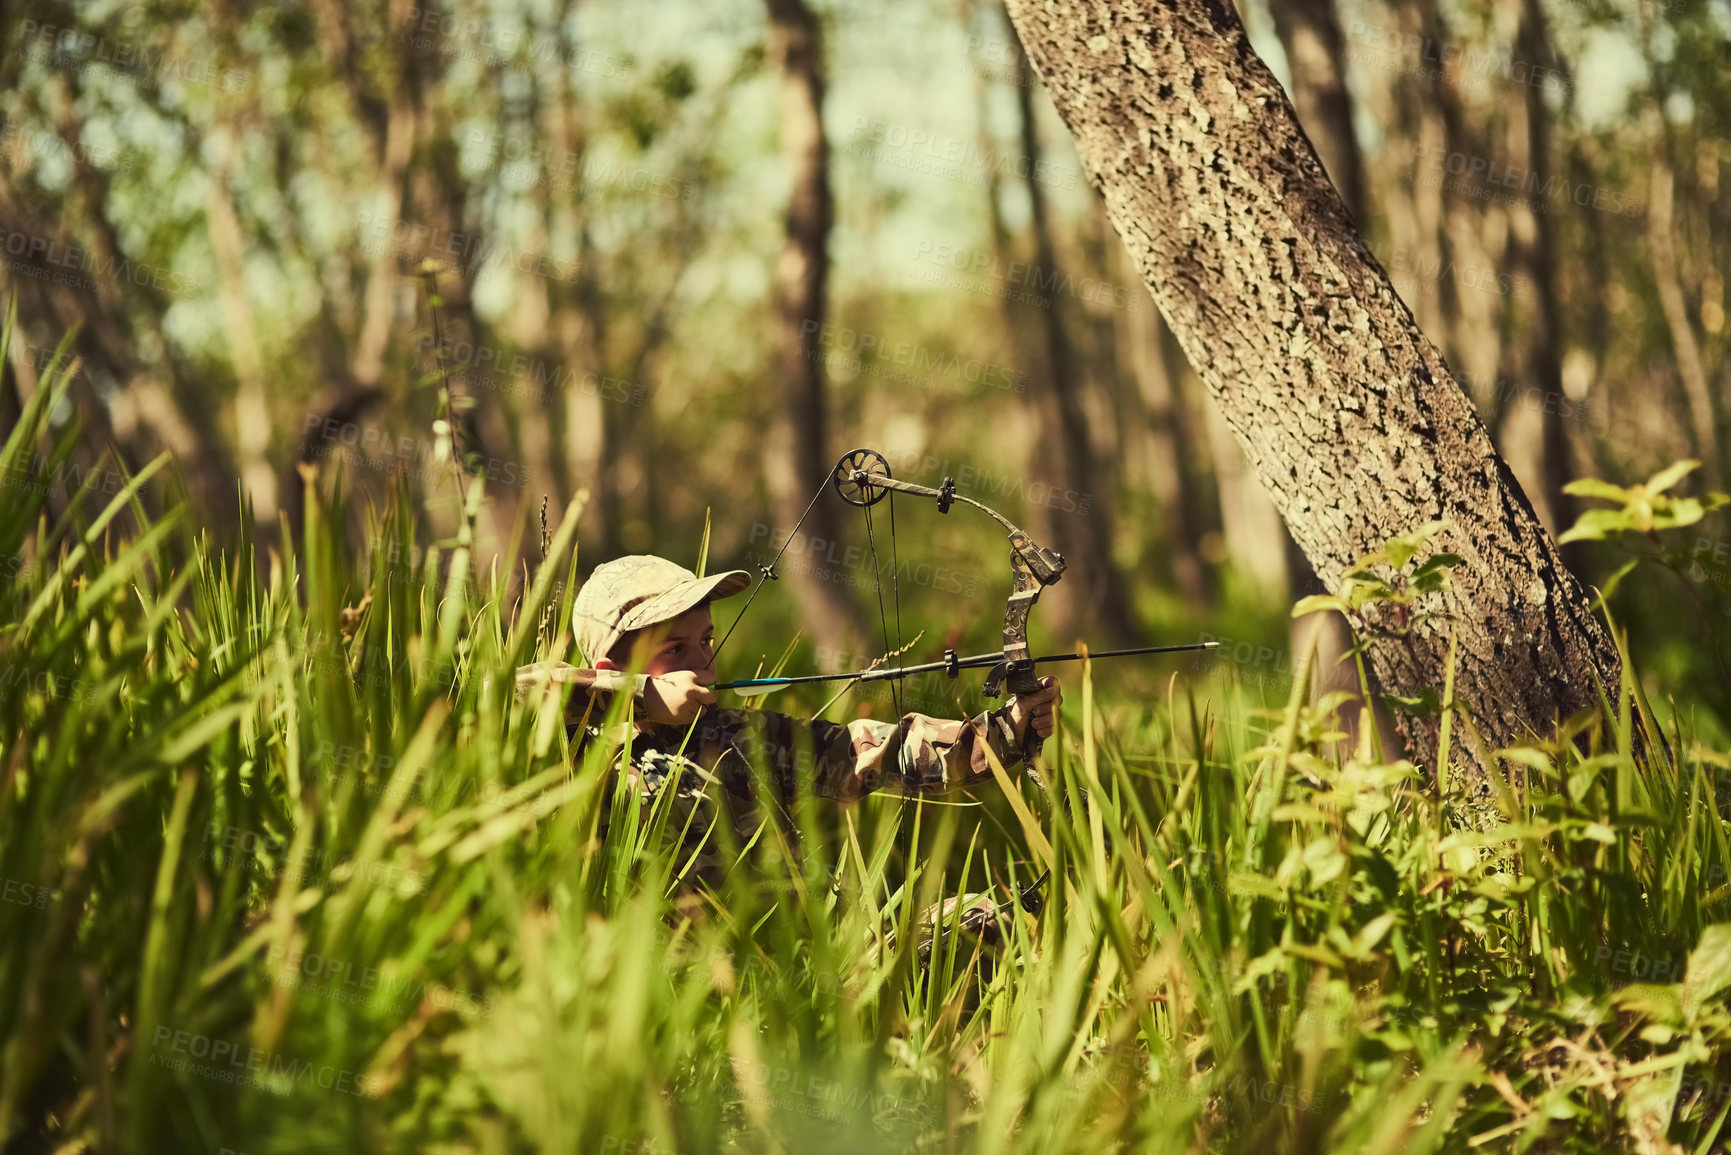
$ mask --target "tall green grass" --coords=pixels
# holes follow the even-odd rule
[[[417,525],[407,493],[369,519],[368,550],[350,550],[342,507],[313,488],[296,541],[256,562],[253,542],[209,543],[178,503],[153,516],[137,494],[168,476],[157,461],[111,498],[92,485],[67,498],[45,483],[70,458],[77,430],[47,422],[67,374],[50,371],[1,453],[0,553],[13,567],[0,606],[0,1136],[9,1151],[979,1151],[1221,1150],[1714,1149],[1731,1105],[1731,928],[1714,922],[1731,898],[1731,844],[1720,808],[1731,757],[1698,747],[1680,723],[1661,736],[1632,679],[1550,741],[1505,752],[1495,822],[1472,819],[1462,794],[1411,765],[1338,755],[1328,711],[1307,705],[1302,671],[1286,707],[1260,717],[1231,694],[1112,700],[1084,669],[1069,681],[1064,730],[1047,747],[1050,796],[1019,773],[942,803],[877,796],[846,810],[805,798],[740,855],[714,908],[691,920],[671,900],[670,813],[621,789],[618,745],[569,748],[558,703],[513,699],[516,666],[567,656],[577,507],[538,548],[485,567],[471,550],[482,489],[453,471],[465,527],[404,570]],[[1005,901],[1003,946],[988,949],[946,924],[922,952],[920,910],[964,890]],[[1019,889],[1050,868],[1038,914],[1016,908]]]

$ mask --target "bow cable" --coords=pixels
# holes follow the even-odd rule
[[[760,575],[747,600],[721,640],[711,652],[710,665],[714,665],[715,659],[742,619],[766,581],[781,580],[774,568],[797,535],[804,521],[814,507],[828,483],[827,479],[818,488],[783,545],[768,563],[757,567]]]
[[[880,610],[880,627],[886,653],[893,651],[888,636],[887,620],[882,593],[881,570],[876,546],[873,520],[869,505],[861,508],[865,518],[874,577],[874,587]],[[894,515],[894,498],[890,494],[890,531],[889,535],[892,558],[892,585],[897,622],[896,647],[901,645],[902,626],[899,603],[899,564]],[[903,715],[899,681],[891,683],[891,697],[897,723]]]

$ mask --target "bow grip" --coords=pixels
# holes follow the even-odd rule
[[[1040,685],[1034,662],[1030,660],[1005,663],[1005,685],[1011,695],[1024,695],[1038,692]],[[1022,736],[1022,751],[1024,764],[1031,768],[1043,745],[1043,740],[1035,731],[1030,721]]]

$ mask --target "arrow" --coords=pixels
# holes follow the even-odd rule
[[[719,684],[714,689],[732,689],[744,696],[759,696],[788,685],[821,683],[850,680],[864,682],[893,681],[921,674],[942,671],[955,678],[962,669],[993,667],[1006,661],[1003,651],[961,658],[952,650],[946,650],[944,660],[906,666],[833,674],[745,679]],[[1132,648],[1097,652],[1082,652],[1041,656],[1034,659],[1035,664],[1156,654],[1202,651],[1219,647],[1218,641],[1191,644]]]

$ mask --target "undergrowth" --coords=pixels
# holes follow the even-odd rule
[[[373,518],[366,556],[350,552],[341,508],[310,485],[304,526],[261,564],[251,541],[209,543],[180,504],[153,518],[136,496],[160,460],[107,501],[91,486],[51,514],[43,485],[72,451],[76,429],[46,423],[67,373],[51,371],[4,447],[0,550],[13,570],[0,598],[0,1139],[14,1152],[598,1151],[1332,1151],[1712,1149],[1731,1105],[1731,923],[1731,840],[1720,807],[1731,755],[1698,746],[1682,721],[1661,733],[1632,678],[1552,739],[1505,751],[1493,822],[1472,823],[1450,778],[1340,747],[1328,702],[1308,707],[1301,673],[1287,707],[1268,718],[1173,687],[1160,701],[1110,699],[1084,667],[1070,691],[1043,788],[1019,772],[939,802],[876,796],[848,809],[805,797],[731,873],[713,906],[691,919],[671,902],[668,815],[621,789],[618,743],[571,750],[558,700],[516,701],[512,673],[523,663],[568,658],[577,506],[539,550],[477,573],[471,535],[483,491],[453,467],[468,513],[458,535],[418,555],[407,493]],[[944,926],[923,953],[916,912],[962,891],[1002,901],[1002,945],[988,946]]]

